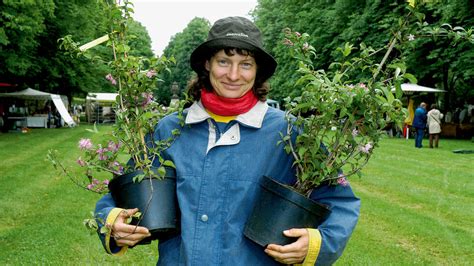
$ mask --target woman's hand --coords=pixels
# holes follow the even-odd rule
[[[151,235],[147,228],[140,226],[130,225],[125,222],[128,218],[134,215],[138,210],[136,207],[135,209],[131,209],[123,210],[119,215],[115,221],[113,225],[109,225],[111,230],[111,235],[115,240],[117,246],[133,246],[145,238]]]
[[[306,256],[308,251],[309,241],[309,232],[305,229],[290,229],[283,232],[285,236],[292,237],[298,237],[298,240],[290,244],[284,246],[273,244],[269,244],[265,250],[266,253],[277,261],[281,263],[288,264],[294,264],[303,262]]]

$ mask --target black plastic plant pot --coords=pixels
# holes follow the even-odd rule
[[[165,178],[160,180],[155,178],[145,178],[140,182],[134,182],[133,178],[138,175],[144,173],[141,171],[137,171],[114,178],[109,184],[109,189],[116,204],[116,206],[125,209],[138,208],[142,215],[140,218],[134,218],[130,224],[147,227],[152,235],[138,244],[147,244],[156,239],[166,239],[179,233],[179,208],[176,193],[176,177],[175,170],[171,168],[167,169]]]
[[[260,194],[257,198],[253,211],[246,224],[244,231],[244,235],[251,240],[264,248],[269,244],[287,245],[297,240],[295,238],[290,238],[283,235],[283,231],[292,228],[316,228],[326,219],[330,212],[329,208],[306,197],[295,191],[288,186],[278,182],[269,177],[264,177],[260,185],[262,189]]]

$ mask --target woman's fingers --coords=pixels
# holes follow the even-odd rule
[[[269,244],[265,250],[265,251],[269,256],[273,257],[276,261],[287,264],[301,263],[305,259],[308,249],[309,241],[308,237],[308,233],[306,229],[291,229],[284,232],[285,235],[291,237],[298,237],[298,240],[290,244],[284,246],[273,244]]]
[[[147,228],[141,226],[131,225],[123,223],[115,223],[113,227],[113,232],[117,232],[123,234],[138,234],[149,235],[149,232]]]
[[[123,245],[133,246],[135,245],[142,240],[151,235],[148,230],[147,228],[133,225],[122,224],[115,226],[116,230],[112,230],[112,235],[116,242],[118,246],[125,246]]]
[[[149,230],[145,227],[127,224],[125,221],[130,217],[134,215],[139,209],[128,209],[121,212],[117,218],[115,222],[111,227],[112,231],[111,234],[116,242],[118,246],[133,246],[137,244],[137,243],[145,238],[150,236]]]

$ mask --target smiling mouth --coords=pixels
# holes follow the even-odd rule
[[[227,89],[231,90],[235,90],[240,89],[241,85],[237,84],[233,84],[223,83],[224,87]]]

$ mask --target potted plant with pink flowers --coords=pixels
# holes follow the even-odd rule
[[[293,156],[297,182],[292,186],[281,184],[269,177],[265,177],[262,183],[262,192],[244,231],[246,236],[262,246],[272,243],[285,245],[295,241],[277,232],[293,228],[317,228],[326,218],[330,212],[329,208],[310,199],[311,192],[321,184],[346,186],[348,182],[347,177],[354,174],[358,174],[369,159],[380,139],[386,134],[384,129],[389,123],[400,124],[406,116],[401,101],[391,92],[391,88],[398,87],[398,96],[400,96],[400,83],[406,78],[413,78],[410,74],[402,72],[385,83],[386,75],[382,78],[375,74],[370,79],[354,82],[352,73],[370,71],[365,65],[375,65],[369,55],[373,50],[369,47],[362,46],[360,56],[351,56],[355,48],[349,44],[339,49],[342,55],[342,62],[335,62],[331,65],[332,71],[319,70],[313,69],[312,62],[315,53],[314,48],[308,43],[309,35],[296,32],[286,29],[284,43],[289,47],[289,51],[299,62],[298,72],[300,76],[295,85],[301,89],[301,95],[286,99],[285,109],[287,113],[288,127],[279,144],[284,146],[285,150]],[[387,71],[401,68],[394,62]],[[266,203],[275,207],[266,212]]]
[[[294,157],[297,177],[296,184],[292,187],[278,183],[270,178],[263,179],[261,196],[246,226],[244,234],[257,243],[264,246],[270,243],[287,244],[295,240],[284,237],[280,232],[290,228],[317,228],[329,213],[327,208],[309,199],[310,194],[321,184],[344,186],[348,184],[348,176],[361,175],[361,170],[367,163],[382,138],[387,135],[386,130],[389,125],[400,128],[407,114],[400,100],[402,95],[401,84],[407,80],[413,83],[417,82],[416,78],[408,72],[400,52],[397,57],[392,55],[394,48],[403,49],[403,45],[413,40],[415,29],[409,25],[416,25],[418,33],[423,36],[440,35],[450,37],[455,41],[466,40],[474,43],[473,30],[467,31],[460,27],[447,27],[441,31],[433,29],[422,21],[423,15],[417,12],[413,5],[407,6],[408,15],[402,19],[387,45],[377,50],[362,43],[358,48],[348,43],[337,49],[341,59],[329,65],[329,70],[315,69],[312,62],[316,59],[316,52],[309,42],[309,35],[296,32],[286,29],[284,43],[288,48],[290,54],[297,60],[299,77],[295,85],[302,93],[296,97],[287,98],[285,108],[287,112],[288,128],[280,143]],[[382,52],[381,61],[375,61],[374,57]],[[265,213],[267,204],[272,204],[273,208]],[[283,207],[277,208],[280,200]],[[288,224],[283,221],[288,218]]]
[[[50,150],[48,157],[54,167],[70,178],[74,183],[83,188],[98,193],[105,193],[110,191],[118,207],[125,208],[139,208],[142,215],[131,222],[147,227],[152,235],[152,239],[172,234],[179,230],[178,211],[175,189],[175,174],[173,162],[160,157],[161,152],[168,147],[179,134],[179,131],[173,132],[173,138],[157,142],[152,139],[154,129],[160,119],[169,113],[183,110],[184,101],[180,101],[172,107],[164,107],[153,101],[153,91],[159,81],[158,74],[167,70],[167,66],[174,60],[163,57],[145,58],[131,55],[128,43],[133,36],[127,34],[127,26],[131,20],[132,4],[126,0],[119,4],[110,4],[104,0],[104,5],[111,22],[111,31],[107,36],[108,40],[107,44],[113,50],[113,60],[107,61],[92,56],[73,41],[71,35],[60,39],[60,46],[73,56],[85,56],[97,62],[105,62],[112,71],[104,77],[113,85],[117,87],[118,94],[114,108],[116,116],[116,121],[111,132],[103,142],[95,143],[86,137],[78,141],[78,148],[83,152],[76,162],[84,174],[74,175],[59,159],[58,152]],[[95,219],[88,219],[86,224],[96,229]],[[97,132],[96,126],[90,131]],[[103,230],[108,230],[104,225]]]

